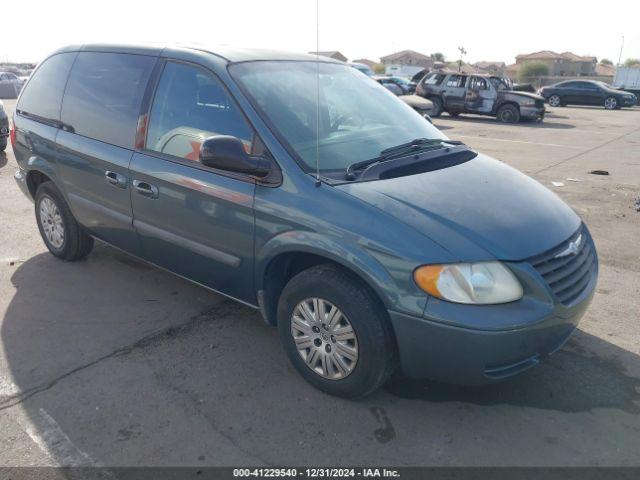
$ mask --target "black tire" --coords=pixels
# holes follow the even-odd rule
[[[497,112],[496,117],[500,122],[505,123],[512,123],[514,124],[520,122],[520,113],[518,108],[515,105],[507,104],[500,107]]]
[[[450,111],[449,110],[448,115],[453,118],[457,118],[460,114],[461,113],[456,111],[452,112]]]
[[[562,101],[561,97],[559,95],[553,94],[555,95],[551,95],[547,100],[547,102],[551,107],[565,106],[565,105]]]
[[[614,110],[619,108],[620,103],[616,97],[611,96],[606,98],[605,99],[603,103],[604,108],[608,110]]]
[[[88,235],[76,221],[62,195],[52,182],[48,181],[39,185],[35,197],[35,211],[36,219],[40,233],[46,246],[53,255],[65,261],[73,261],[81,259],[85,257],[89,254],[93,247],[94,242],[92,237]],[[64,234],[62,244],[58,246],[53,244],[45,232],[45,228],[44,223],[47,221],[42,217],[41,210],[42,202],[46,199],[52,201],[59,213]]]
[[[0,152],[4,152],[6,150],[7,144],[7,138],[5,137],[1,138],[0,139]]]
[[[291,362],[305,380],[320,390],[332,395],[348,398],[363,397],[373,392],[385,383],[397,368],[396,346],[389,320],[383,305],[361,280],[341,268],[328,264],[313,267],[298,274],[287,283],[278,301],[278,328],[283,346]],[[329,302],[341,311],[355,333],[357,340],[357,360],[350,373],[339,379],[326,378],[309,367],[298,350],[292,332],[292,319],[294,311],[301,302],[311,298],[318,298]]]
[[[444,110],[444,106],[441,98],[437,97],[430,97],[429,99],[433,104],[433,106],[432,111],[430,116],[433,118],[439,117],[441,115]]]

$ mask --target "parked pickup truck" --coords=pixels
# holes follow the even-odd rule
[[[516,123],[523,119],[543,120],[545,114],[544,99],[538,95],[526,92],[515,91],[504,82],[501,78],[493,76],[435,72],[424,77],[416,88],[416,94],[425,97],[432,101],[434,105],[431,117],[437,117],[444,111],[455,117],[461,113],[470,113],[494,116],[501,122],[510,123]]]

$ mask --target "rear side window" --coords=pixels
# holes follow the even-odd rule
[[[128,54],[93,52],[81,52],[78,56],[72,70],[65,93],[62,109],[62,121],[72,127],[75,133],[125,148],[133,149],[138,118],[143,95],[156,59],[155,57]]]
[[[424,81],[425,86],[426,85],[440,85],[445,77],[445,75],[443,74],[431,74],[426,77]]]
[[[21,95],[17,107],[20,112],[38,116],[50,120],[60,120],[60,111],[63,94],[68,75],[74,60],[76,53],[62,53],[50,57],[43,62],[33,74]]]
[[[231,135],[241,140],[247,153],[251,153],[253,133],[239,109],[219,81],[206,71],[195,66],[171,62],[167,62],[156,90],[151,112],[146,149],[193,161],[199,161],[199,151],[201,143],[208,137],[219,135]]]

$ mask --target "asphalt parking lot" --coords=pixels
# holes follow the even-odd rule
[[[578,107],[553,109],[543,123],[501,125],[491,118],[442,116],[433,122],[448,135],[519,169],[553,189],[579,213],[591,229],[599,251],[601,270],[596,296],[576,335],[548,363],[500,385],[470,388],[398,379],[369,398],[355,402],[332,398],[313,389],[298,376],[280,348],[276,330],[266,326],[256,312],[99,244],[85,262],[63,263],[47,253],[38,233],[31,204],[14,185],[15,160],[10,148],[0,161],[0,465],[102,465],[106,466],[171,465],[448,465],[477,466],[640,465],[640,214],[634,206],[640,197],[640,108],[617,111]],[[610,171],[607,177],[587,173],[595,169]],[[4,101],[10,112],[16,101]]]

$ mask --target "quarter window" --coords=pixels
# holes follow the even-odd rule
[[[235,136],[243,142],[247,153],[251,153],[253,133],[243,116],[220,82],[201,68],[180,63],[168,62],[165,67],[156,91],[152,107],[146,144],[146,149],[198,162],[201,143],[208,137],[219,135],[228,135]]]
[[[61,53],[48,58],[34,72],[22,94],[16,108],[21,112],[26,113],[50,120],[59,120],[63,93],[68,76],[76,54],[72,53]]]
[[[133,149],[137,123],[144,91],[156,60],[154,57],[128,54],[92,52],[79,53],[69,78],[62,108],[62,121],[72,127],[77,134],[129,149]]]

